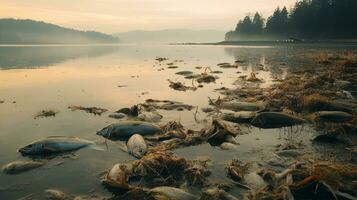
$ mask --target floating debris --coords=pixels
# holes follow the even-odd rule
[[[249,75],[251,76],[247,79],[245,80],[252,82],[263,82],[261,79],[257,78],[255,73],[253,72]]]
[[[88,112],[86,113],[91,113],[95,115],[100,115],[109,110],[101,108],[95,107],[91,107],[75,106],[69,106],[68,108],[72,110],[72,111],[81,110]]]
[[[37,114],[34,116],[34,120],[35,119],[42,117],[55,117],[58,112],[57,112],[53,110],[43,110],[41,111]]]
[[[129,108],[124,108],[120,109],[117,111],[115,112],[117,113],[121,113],[127,115],[131,117],[137,117],[139,114],[139,109],[138,105],[135,105]]]
[[[236,60],[235,63],[245,63],[247,61],[243,60]]]
[[[183,158],[164,151],[156,151],[148,153],[139,160],[133,162],[133,170],[135,175],[141,177],[143,182],[149,185],[161,185],[159,186],[166,185],[178,185],[183,180],[184,176],[184,171],[189,167],[190,163]]]
[[[217,81],[215,80],[218,79],[217,77],[210,75],[203,73],[205,74],[202,74],[196,78],[196,81],[199,83],[209,83]]]
[[[187,183],[189,186],[193,186],[204,187],[209,185],[209,180],[206,178],[211,175],[211,171],[208,169],[209,163],[212,161],[208,158],[201,158],[203,157],[196,159],[191,162],[191,166],[186,169],[185,172],[185,179]]]
[[[243,163],[236,159],[232,159],[227,165],[226,168],[227,172],[227,176],[231,178],[233,180],[237,182],[242,182],[244,178],[244,177],[248,170],[250,165],[246,163]]]
[[[220,145],[225,142],[231,142],[235,143],[235,141],[233,138],[240,134],[240,130],[228,124],[222,120],[214,120],[213,119],[211,128],[205,131],[204,135],[207,139],[207,143],[208,141],[211,145],[216,146]]]
[[[182,83],[181,82],[177,82],[171,81],[169,78],[168,80],[170,84],[169,87],[175,90],[182,91],[192,90],[193,91],[197,90],[197,87],[194,87],[186,86]]]
[[[157,109],[168,110],[175,110],[180,111],[187,110],[189,111],[193,109],[194,107],[194,106],[182,103],[182,102],[173,101],[167,100],[162,100],[148,99],[145,101],[146,102],[139,105],[145,110],[149,112],[153,111]]]
[[[162,62],[168,60],[168,58],[162,57],[156,57],[155,60],[159,62]]]

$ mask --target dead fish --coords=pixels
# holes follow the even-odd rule
[[[277,155],[283,157],[289,157],[294,158],[302,155],[303,153],[301,151],[294,149],[287,149],[289,150],[284,150],[277,152]]]
[[[352,114],[356,111],[354,111],[357,107],[357,105],[353,103],[347,102],[345,101],[336,100],[328,102],[326,104],[321,111],[341,111],[346,112]]]
[[[218,77],[206,74],[201,74],[200,76],[196,78],[196,81],[199,83],[208,83],[215,82]]]
[[[201,200],[238,200],[238,198],[237,198],[223,190],[224,189],[214,188],[209,188],[202,193]]]
[[[109,114],[108,117],[116,119],[121,119],[127,117],[127,115],[123,113],[111,113],[113,114]]]
[[[188,79],[196,79],[200,77],[202,75],[198,74],[190,74],[192,75],[187,75],[183,78]]]
[[[224,142],[218,146],[223,150],[232,150],[237,148],[239,147],[235,144],[228,142]]]
[[[223,120],[236,123],[250,123],[252,119],[256,116],[256,114],[255,112],[247,111],[241,111],[233,113],[228,113],[223,115]]]
[[[230,63],[226,62],[222,62],[224,63],[218,63],[217,66],[230,65]]]
[[[185,76],[193,74],[193,72],[191,71],[181,71],[174,74]]]
[[[211,107],[205,107],[200,109],[202,110],[202,111],[206,113],[212,112],[216,110],[215,109]]]
[[[354,117],[350,114],[345,112],[339,111],[318,111],[320,112],[316,112],[315,115],[316,116],[318,120],[328,122],[345,122],[350,120]]]
[[[256,127],[265,129],[276,128],[288,127],[290,126],[299,125],[304,123],[307,122],[303,119],[293,116],[284,113],[274,112],[262,112],[264,113],[260,113],[252,120],[251,125],[255,126]]]
[[[224,68],[238,68],[238,65],[233,65],[229,63],[224,63],[226,64],[219,65],[219,67]]]
[[[55,200],[64,200],[66,197],[65,193],[59,190],[53,189],[49,189],[45,190],[46,195],[48,199]]]
[[[131,136],[127,143],[127,145],[128,153],[132,154],[135,157],[140,159],[142,157],[146,154],[147,150],[148,149],[147,144],[144,138],[139,134],[133,134],[135,135]]]
[[[135,105],[129,108],[122,108],[115,112],[116,113],[121,113],[127,115],[131,117],[135,117],[139,115],[139,109],[138,105]]]
[[[45,164],[41,162],[31,161],[15,161],[10,163],[2,167],[2,171],[5,173],[10,174],[15,174],[20,173],[43,166]]]
[[[196,200],[199,198],[194,195],[187,192],[181,189],[172,187],[164,186],[160,186],[162,187],[157,187],[150,190],[151,193],[159,195],[162,195],[170,199],[181,200]]]
[[[223,102],[218,105],[220,108],[230,110],[237,112],[240,111],[261,111],[265,109],[265,105],[262,103],[254,103],[246,102],[232,101],[230,102]]]
[[[157,122],[162,121],[160,120],[164,117],[162,115],[156,112],[150,112],[146,113],[143,113],[139,114],[138,118],[141,120],[148,122]]]
[[[135,134],[139,134],[144,136],[147,135],[152,135],[158,133],[162,133],[162,131],[159,127],[149,123],[140,121],[122,121],[117,123],[108,126],[97,132],[97,134],[109,139],[114,139],[127,138]]]
[[[128,174],[131,174],[132,172],[132,166],[128,164],[127,165],[123,164],[115,164],[104,177],[102,180],[102,183],[108,186],[125,190],[129,190],[131,187],[128,182]]]
[[[50,154],[67,152],[77,150],[88,146],[94,144],[93,142],[75,137],[57,136],[52,136],[32,143],[18,150],[21,154],[26,155],[43,155]]]

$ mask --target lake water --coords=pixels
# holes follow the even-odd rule
[[[144,102],[147,98],[180,101],[200,108],[208,106],[208,97],[215,98],[221,95],[213,90],[223,87],[231,88],[239,76],[248,75],[253,71],[258,72],[257,77],[265,80],[261,87],[268,87],[274,78],[284,78],[287,68],[296,69],[313,66],[313,62],[309,59],[311,55],[323,52],[339,51],[339,48],[305,47],[253,47],[202,46],[134,45],[121,46],[0,46],[0,101],[4,101],[0,106],[0,166],[12,161],[29,159],[18,154],[17,149],[39,139],[52,135],[76,136],[101,143],[104,139],[96,135],[96,131],[118,120],[107,117],[108,114],[121,108]],[[134,160],[131,156],[120,150],[116,144],[108,141],[108,150],[100,151],[89,148],[85,148],[74,153],[76,155],[69,158],[54,158],[49,160],[44,167],[16,175],[7,175],[0,172],[0,199],[16,199],[32,194],[34,199],[43,199],[45,189],[56,188],[72,195],[83,195],[95,193],[110,197],[110,193],[100,184],[100,173],[117,163]],[[224,166],[227,161],[233,158],[254,162],[270,156],[276,145],[284,142],[286,137],[284,130],[262,130],[251,128],[248,134],[237,137],[240,146],[236,150],[226,151],[212,147],[207,144],[175,150],[177,154],[190,158],[201,156],[209,156],[213,161],[213,178],[224,178]],[[187,85],[191,85],[191,81],[174,74],[179,71],[188,70],[199,73],[205,71],[195,67],[209,67],[213,70],[223,71],[216,83],[207,84],[195,91],[182,92],[171,89],[167,79],[183,82]],[[186,127],[197,130],[208,126],[207,123],[197,123],[194,119],[195,109],[191,111],[159,111],[164,117],[159,125],[172,120],[180,121]],[[71,105],[96,106],[110,110],[100,116],[80,111],[72,111],[67,108]],[[305,127],[293,136],[308,143],[314,132],[310,127]],[[220,69],[216,63],[227,62],[233,63],[237,59],[247,61],[237,69]],[[35,114],[44,109],[53,109],[59,113],[54,117],[34,119]],[[184,60],[176,63],[178,69],[168,69],[166,64],[175,60]],[[198,120],[203,121],[207,116],[199,109]],[[154,59],[158,57],[168,57],[168,61],[159,63]],[[258,64],[262,64],[266,70],[261,71]],[[117,87],[124,84],[128,87]]]

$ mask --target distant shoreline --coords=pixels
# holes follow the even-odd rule
[[[273,46],[292,45],[323,45],[321,46],[327,45],[325,46],[334,45],[355,46],[357,46],[357,40],[345,40],[341,41],[337,40],[327,40],[325,41],[303,41],[299,42],[289,41],[226,41],[207,43],[170,43],[170,45],[216,45],[237,46]]]
[[[87,43],[77,43],[73,44],[67,43],[44,43],[24,44],[14,44],[0,43],[0,47],[7,47],[15,46],[13,47],[20,46],[111,46],[120,45],[123,43]]]

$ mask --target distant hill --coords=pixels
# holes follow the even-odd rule
[[[115,43],[120,42],[118,38],[111,35],[106,34],[92,31],[80,31],[72,29],[66,28],[56,25],[48,23],[37,21],[30,20],[10,19],[0,19],[0,44],[77,44],[100,43]]]
[[[178,29],[168,29],[164,30],[148,31],[139,30],[117,33],[113,35],[118,36],[123,43],[165,43],[188,42],[216,42],[224,40],[225,31],[213,30],[200,30]]]

